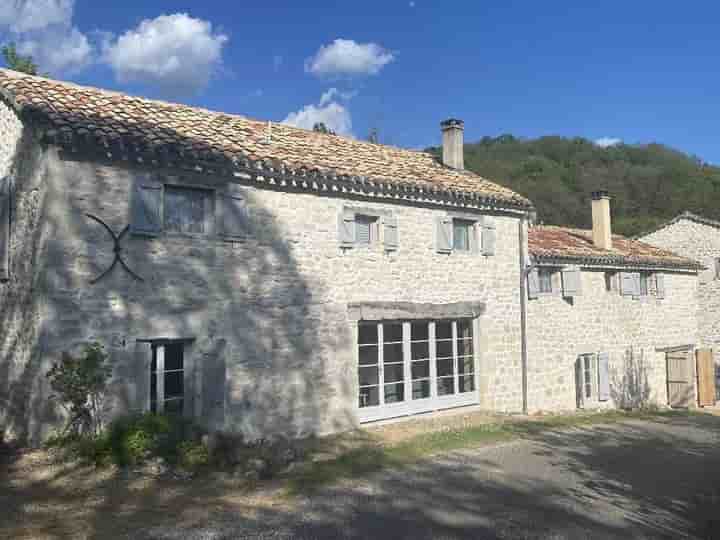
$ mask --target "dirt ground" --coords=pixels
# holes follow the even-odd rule
[[[228,473],[215,473],[189,480],[149,478],[111,469],[98,470],[81,464],[55,464],[43,450],[0,455],[0,538],[25,539],[201,538],[216,540],[238,538],[516,538],[514,520],[531,532],[538,527],[518,516],[526,515],[530,506],[555,508],[556,499],[567,498],[558,517],[572,507],[574,523],[582,518],[581,528],[568,530],[569,539],[587,527],[587,537],[657,538],[665,534],[631,534],[637,524],[620,515],[612,498],[623,497],[623,505],[637,505],[646,522],[662,518],[666,523],[680,522],[680,509],[687,513],[691,501],[710,502],[720,518],[720,483],[720,418],[705,415],[695,418],[637,423],[621,429],[598,426],[577,431],[578,436],[545,436],[542,441],[523,441],[506,446],[457,452],[453,458],[436,457],[421,471],[415,466],[361,480],[345,481],[315,496],[286,497],[281,480],[254,486]],[[429,431],[462,428],[500,419],[480,412],[435,417],[385,425],[328,441],[329,456],[364,443],[392,444]],[[380,494],[387,505],[362,521],[356,515]],[[593,500],[607,514],[586,518],[587,509],[575,510],[580,495],[587,504]],[[468,508],[480,497],[489,496],[494,489],[500,499],[477,505],[470,516]],[[525,536],[521,538],[567,538],[546,524],[547,536]],[[431,494],[441,488],[452,509],[440,511],[441,498]],[[643,469],[648,476],[638,477],[638,486],[633,485],[634,469]],[[458,476],[458,470],[470,465],[473,474]],[[578,471],[580,461],[598,471]],[[537,484],[536,496],[521,490]],[[509,523],[504,516],[508,511],[513,516]],[[670,490],[666,493],[653,493],[658,489]],[[388,485],[388,474],[396,479]]]

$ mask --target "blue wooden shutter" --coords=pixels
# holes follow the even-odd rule
[[[136,178],[134,188],[132,200],[131,230],[134,233],[154,236],[160,233],[162,220],[161,215],[162,184],[143,175]]]
[[[355,213],[351,210],[345,209],[338,214],[338,236],[341,247],[350,248],[354,246],[356,237]]]
[[[482,255],[489,256],[495,255],[496,241],[496,229],[494,219],[486,216],[483,221],[482,234]]]
[[[452,219],[448,217],[437,217],[435,220],[435,233],[436,251],[439,253],[451,253],[452,251],[453,226]]]
[[[0,181],[0,281],[9,279],[10,269],[10,229],[11,225],[10,218],[11,199],[10,194],[10,179],[6,178]]]
[[[562,280],[563,296],[567,298],[581,295],[581,269],[574,267],[562,271]]]
[[[536,268],[529,272],[527,277],[528,281],[528,298],[533,299],[537,298],[539,293],[539,276],[538,269]]]
[[[247,202],[244,192],[238,186],[230,185],[226,191],[220,194],[221,212],[221,234],[226,237],[231,238],[241,237],[247,235],[249,222]]]
[[[390,216],[385,216],[383,219],[384,232],[383,236],[384,246],[386,251],[394,251],[398,249],[399,245],[398,227],[397,218],[392,215]]]
[[[598,401],[606,401],[610,399],[609,363],[609,354],[605,352],[598,353]]]
[[[624,272],[620,274],[620,288],[622,296],[635,296],[635,281],[632,273],[626,273]]]
[[[663,274],[657,273],[659,274],[655,274],[656,284],[656,294],[659,299],[664,299],[666,294],[665,287],[665,282]]]

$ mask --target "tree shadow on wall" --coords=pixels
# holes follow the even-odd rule
[[[622,365],[619,369],[614,369],[611,376],[610,385],[611,396],[615,404],[622,409],[634,409],[647,407],[650,402],[650,387],[648,379],[648,368],[645,359],[643,350],[637,351],[633,349],[628,349],[625,354]]]
[[[247,237],[231,243],[215,238],[161,235],[155,238],[126,235],[122,244],[125,261],[144,281],[135,280],[119,266],[94,286],[89,283],[113,261],[113,242],[104,229],[84,216],[87,212],[98,216],[118,233],[129,223],[129,204],[134,170],[121,164],[104,164],[89,156],[76,155],[47,160],[46,184],[34,192],[38,201],[25,230],[22,244],[14,249],[13,280],[33,283],[20,294],[4,296],[0,321],[0,428],[35,445],[60,421],[54,404],[48,402],[49,388],[44,375],[60,352],[90,339],[106,344],[114,367],[110,399],[115,412],[141,408],[146,401],[149,346],[137,343],[138,339],[193,338],[190,350],[198,373],[199,407],[215,428],[243,430],[255,436],[267,431],[295,437],[348,428],[353,422],[354,396],[352,378],[334,352],[352,350],[344,305],[330,301],[324,284],[316,278],[309,284],[306,264],[313,259],[301,227],[287,231],[257,192],[246,191],[251,218]],[[32,161],[20,154],[15,165],[21,173],[18,197],[26,197],[22,183],[44,162],[40,157]],[[177,170],[171,174],[211,188],[221,188],[230,176],[201,176]],[[40,324],[36,310],[41,293],[47,296],[44,316]],[[6,332],[14,320],[27,327],[21,332]],[[232,170],[231,163],[219,159],[217,170]],[[187,138],[186,145],[197,149],[195,141]],[[40,146],[34,143],[31,151],[38,154]],[[332,410],[331,403],[344,405]]]

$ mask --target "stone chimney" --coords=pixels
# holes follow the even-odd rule
[[[464,121],[451,118],[441,122],[441,127],[443,139],[442,158],[443,164],[452,168],[462,170],[464,169],[463,144]]]
[[[597,191],[592,193],[592,232],[593,242],[596,247],[607,250],[612,249],[612,237],[610,207],[610,197],[607,191]]]

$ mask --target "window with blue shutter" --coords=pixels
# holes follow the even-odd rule
[[[453,246],[453,220],[448,217],[437,217],[435,221],[436,251],[439,253],[451,253]]]
[[[354,246],[356,230],[355,225],[355,213],[351,210],[345,209],[339,213],[338,220],[338,234],[340,246],[344,248],[350,248]]]
[[[135,179],[131,208],[131,229],[133,233],[152,236],[157,235],[161,232],[161,214],[162,184],[153,180],[149,179],[145,174]]]
[[[394,251],[398,249],[399,245],[398,227],[397,218],[394,216],[385,216],[383,219],[383,242],[386,251]]]
[[[482,255],[489,256],[495,255],[496,236],[495,223],[493,219],[486,216],[482,222]]]
[[[376,242],[376,235],[377,237],[376,228],[377,218],[373,216],[361,215],[355,215],[355,227],[356,231],[355,238],[356,245],[369,245]]]

